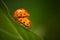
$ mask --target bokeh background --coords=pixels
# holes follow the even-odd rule
[[[6,4],[9,10],[11,16],[13,17],[13,15],[14,11],[20,8],[23,8],[27,10],[30,14],[31,25],[31,27],[32,25],[31,30],[35,33],[41,38],[43,39],[41,40],[59,40],[60,39],[59,35],[60,37],[59,33],[60,35],[60,2],[57,0],[3,0]]]

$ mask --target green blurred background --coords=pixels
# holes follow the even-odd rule
[[[39,38],[42,38],[44,40],[59,40],[60,38],[59,39],[60,34],[59,36],[60,32],[60,5],[59,7],[60,3],[58,0],[3,0],[6,4],[9,10],[11,16],[13,16],[13,14],[16,9],[23,8],[27,10],[30,14],[30,17],[32,29],[31,30],[39,36],[41,37]]]

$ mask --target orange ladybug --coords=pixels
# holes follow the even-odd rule
[[[25,26],[29,28],[31,28],[30,24],[31,26],[29,18],[30,14],[24,9],[18,9],[14,12],[13,16],[16,21],[23,24]]]
[[[31,15],[24,9],[17,9],[14,13],[14,18],[23,17],[29,17]]]
[[[30,20],[27,18],[19,18],[18,21],[19,22],[23,24],[25,26],[29,28],[31,28],[30,24]]]

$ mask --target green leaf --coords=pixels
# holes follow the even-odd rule
[[[21,25],[16,22],[15,21],[12,16],[11,16],[8,8],[5,3],[1,0],[0,1],[0,40],[41,40],[39,36],[37,36],[33,31],[32,33],[31,29],[25,28],[25,27]]]

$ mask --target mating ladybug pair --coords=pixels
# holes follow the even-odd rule
[[[18,9],[14,12],[13,16],[16,21],[20,23],[29,28],[31,28],[29,17],[31,15],[24,9]]]

